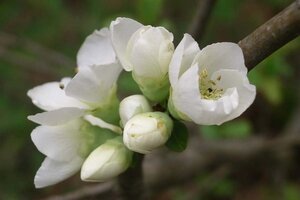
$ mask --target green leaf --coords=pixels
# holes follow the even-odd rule
[[[166,144],[167,147],[171,150],[177,152],[181,152],[185,150],[187,146],[188,138],[188,131],[186,126],[182,122],[175,120],[174,123],[174,125],[172,133],[169,139]]]

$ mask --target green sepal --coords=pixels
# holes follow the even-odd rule
[[[83,140],[85,140],[82,144],[79,150],[79,154],[84,158],[85,158],[95,149],[99,146],[105,143],[105,142],[114,138],[119,135],[114,132],[108,129],[101,128],[97,126],[93,126],[89,123],[85,121],[84,121],[80,129],[80,131],[82,135]]]
[[[166,74],[166,76],[161,79],[157,79],[153,78],[136,76],[133,72],[132,75],[132,76],[135,81],[138,85],[144,96],[146,96],[150,101],[159,103],[164,101],[168,98],[169,92],[170,83],[169,82],[168,74]]]
[[[181,152],[185,150],[187,146],[188,140],[188,130],[186,126],[181,122],[177,120],[174,120],[174,127],[170,137],[166,144],[166,147],[173,151],[177,152]]]
[[[173,102],[172,97],[172,88],[170,88],[170,95],[168,101],[168,110],[172,117],[179,120],[190,121],[191,121],[186,115],[176,109]]]
[[[119,106],[120,102],[118,98],[116,93],[117,89],[117,86],[114,86],[107,98],[105,100],[100,106],[97,106],[97,109],[94,110],[90,113],[94,116],[100,118],[106,122],[116,125],[119,125],[120,118],[119,115]]]

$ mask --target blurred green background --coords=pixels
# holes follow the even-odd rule
[[[119,16],[125,16],[133,18],[145,24],[162,25],[174,33],[175,43],[179,42],[191,23],[198,4],[198,0],[111,0],[107,1],[91,0],[82,1],[78,0],[29,0],[25,1],[9,0],[1,0],[0,5],[0,177],[0,199],[38,199],[57,194],[66,192],[85,185],[77,176],[55,186],[44,189],[34,189],[33,178],[43,159],[43,155],[37,151],[30,139],[30,132],[36,125],[25,119],[29,115],[40,111],[32,105],[26,93],[29,89],[41,83],[60,80],[63,76],[74,76],[76,64],[76,54],[83,40],[96,29],[109,25],[110,21]],[[250,72],[250,80],[257,86],[258,92],[254,105],[241,117],[233,121],[220,126],[204,126],[198,128],[204,140],[223,140],[235,138],[246,138],[259,133],[269,137],[277,136],[288,122],[299,103],[299,86],[300,42],[298,38],[275,53]],[[237,42],[273,16],[293,1],[287,0],[217,0],[203,38],[199,43],[201,48],[208,44],[220,41],[228,41]],[[268,170],[264,169],[259,173],[249,170],[249,177],[241,179],[238,172],[233,176],[227,175],[213,181],[213,185],[203,194],[194,195],[192,188],[203,185],[211,172],[199,172],[199,176],[190,182],[171,188],[157,195],[156,199],[173,199],[177,200],[196,199],[275,199],[276,194],[274,186],[268,178]],[[300,200],[300,169],[294,165],[295,171],[291,172],[281,190],[285,200]],[[137,86],[133,82],[129,74],[122,74],[120,81],[120,89],[124,95],[132,94],[138,92]]]

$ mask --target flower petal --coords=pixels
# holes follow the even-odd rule
[[[95,66],[91,66],[82,68],[70,82],[67,86],[65,91],[67,95],[78,99],[85,102],[101,104],[101,103],[109,94],[116,82],[120,73],[121,73],[122,69],[119,63],[112,63],[110,64],[101,65]]]
[[[82,158],[78,157],[73,158],[73,159],[68,162],[63,162],[54,160],[48,157],[46,157],[41,166],[37,172],[34,179],[34,183],[36,188],[41,188],[49,186],[55,184],[64,180],[68,178],[73,175],[80,170],[81,167],[84,160]]]
[[[134,73],[139,76],[145,77],[158,78],[164,77],[168,72],[169,63],[174,50],[173,39],[173,34],[168,31],[162,27],[158,27],[144,26],[135,32],[129,41],[126,52],[129,59],[132,65]]]
[[[137,31],[140,27],[144,26],[143,25],[136,21],[128,18],[117,18],[116,20],[112,22],[110,26],[111,36],[112,43],[116,53],[122,65],[126,71],[131,71],[132,69],[126,58],[126,50],[128,42],[135,31]]]
[[[116,133],[121,134],[122,134],[122,132],[121,128],[112,124],[106,122],[99,118],[95,117],[91,115],[88,115],[84,116],[84,119],[90,123],[91,125],[98,126],[98,127],[108,129]]]
[[[39,113],[35,115],[28,116],[28,119],[34,122],[39,124],[44,125],[54,126],[63,124],[68,122],[72,120],[80,117],[84,115],[85,111],[84,109],[75,108],[69,107],[70,108],[65,107],[67,108],[62,108],[55,110],[50,111],[41,113]]]
[[[65,84],[63,86],[67,85],[70,80],[70,78],[64,78],[60,84],[60,82],[50,82],[33,88],[33,89],[29,90],[27,94],[32,100],[33,104],[42,109],[48,111],[58,109],[64,107],[70,107],[87,108],[87,105],[73,98],[66,96],[65,92],[61,87],[61,83]]]
[[[170,63],[169,70],[169,76],[171,85],[173,86],[177,83],[179,78],[191,65],[193,61],[195,56],[200,50],[200,49],[196,41],[188,34],[184,34],[184,37],[176,48]]]
[[[236,110],[239,105],[239,95],[236,88],[228,88],[225,93],[220,99],[216,100],[212,100],[202,99],[200,93],[198,85],[198,78],[199,80],[197,65],[194,65],[183,74],[180,79],[178,83],[176,89],[175,87],[172,96],[174,105],[179,111],[183,113],[194,122],[200,125],[211,125],[220,124],[228,120],[228,116],[230,116]]]
[[[86,67],[94,65],[98,65],[107,64],[111,63],[116,62],[116,56],[111,42],[110,35],[108,28],[103,28],[100,30],[95,30],[92,34],[87,37],[78,52],[77,57],[77,64],[79,68]]]
[[[79,130],[80,124],[80,120],[74,120],[66,124],[58,126],[39,126],[33,130],[31,134],[31,138],[37,148],[40,152],[53,159],[60,161],[69,161],[77,156],[80,145],[84,142],[84,138],[82,138]]]
[[[197,55],[193,63],[193,64],[198,63],[200,69],[207,69],[208,73],[211,74],[221,69],[234,69],[240,71],[245,74],[247,73],[247,69],[245,66],[243,53],[241,49],[237,44],[228,42],[223,42],[221,43],[215,43],[207,46],[200,51]]]
[[[256,88],[254,85],[250,84],[248,79],[246,75],[244,73],[234,70],[219,70],[212,75],[212,79],[214,79],[217,77],[221,76],[221,78],[219,82],[217,82],[219,88],[221,85],[224,89],[229,88],[233,88],[234,86],[237,90],[239,98],[239,104],[237,108],[228,116],[227,115],[226,121],[233,119],[241,115],[253,102],[255,98],[256,94]]]

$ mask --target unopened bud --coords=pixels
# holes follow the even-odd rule
[[[121,123],[123,127],[127,122],[130,119],[137,114],[148,112],[151,112],[152,110],[152,109],[147,99],[142,95],[133,95],[123,99],[120,104],[119,112],[121,119]]]
[[[173,126],[173,122],[171,118],[167,114],[160,112],[149,112],[140,114],[139,114],[130,119],[126,124],[124,130],[123,137],[123,141],[126,146],[131,150],[137,152],[145,154],[149,153],[153,150],[165,144],[169,137],[170,137]]]
[[[98,182],[102,182],[117,176],[126,170],[129,166],[131,162],[132,156],[132,152],[127,149],[123,144],[120,137],[113,139],[108,141],[97,148],[88,156],[83,165],[81,169],[81,178],[83,181]]]

